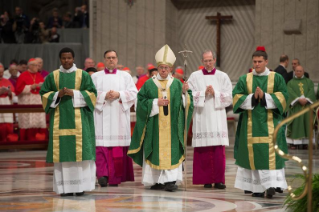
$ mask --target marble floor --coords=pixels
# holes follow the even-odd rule
[[[224,190],[206,189],[202,186],[192,185],[192,165],[193,149],[188,146],[187,157],[187,191],[184,186],[180,186],[177,192],[154,191],[141,185],[141,175],[142,169],[134,163],[135,175],[135,182],[122,183],[119,187],[102,187],[96,186],[95,190],[90,192],[86,192],[84,196],[78,197],[61,197],[52,191],[53,168],[51,164],[46,164],[45,159],[46,151],[41,150],[35,151],[21,151],[13,150],[0,152],[0,211],[20,212],[39,211],[37,212],[56,211],[80,211],[97,212],[101,211],[116,212],[137,212],[141,211],[146,212],[151,212],[155,211],[168,212],[222,211],[237,212],[242,212],[255,211],[259,212],[270,211],[274,212],[285,211],[283,204],[287,191],[282,194],[276,194],[272,199],[260,198],[254,198],[240,190],[234,188],[234,182],[237,168],[234,164],[233,153],[233,147],[231,146],[226,148],[227,161],[226,168],[226,182],[227,188]],[[286,164],[286,177],[289,185],[292,182],[293,176],[301,171],[295,163],[288,161]],[[291,154],[306,160],[308,156],[307,150],[289,150]],[[319,151],[314,151],[314,172],[319,173]],[[299,184],[294,181],[293,185]]]

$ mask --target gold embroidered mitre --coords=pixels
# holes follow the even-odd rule
[[[157,66],[162,65],[162,64],[167,65],[171,67],[173,66],[176,60],[175,54],[174,53],[168,45],[166,44],[156,53],[155,58],[157,65]]]

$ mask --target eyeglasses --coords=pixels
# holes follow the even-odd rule
[[[158,69],[165,70],[169,70],[171,68],[167,66],[159,66]]]
[[[118,57],[106,57],[107,60],[112,60],[110,59],[114,60]]]

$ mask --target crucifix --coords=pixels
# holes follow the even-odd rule
[[[221,48],[220,50],[221,38],[220,36],[221,32],[221,21],[224,20],[230,20],[234,17],[232,15],[226,16],[222,16],[218,11],[217,16],[206,16],[205,18],[209,20],[216,20],[217,25],[217,29],[216,33],[217,37],[217,59],[216,66],[220,66],[220,62]]]

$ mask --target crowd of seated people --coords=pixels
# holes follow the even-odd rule
[[[48,73],[47,71],[43,69],[43,62],[42,58],[38,57],[36,58],[31,58],[28,60],[20,60],[19,63],[16,59],[11,60],[6,70],[2,63],[0,63],[0,105],[41,105],[41,98],[39,94],[39,91],[44,80]],[[47,120],[45,113],[21,113],[17,114],[7,113],[0,113],[0,144],[5,142],[26,141],[44,141],[48,139]]]
[[[0,19],[0,43],[16,43],[20,44],[25,43],[54,43],[59,42],[60,35],[57,33],[57,29],[62,28],[89,28],[89,14],[87,9],[87,5],[83,5],[80,7],[75,7],[75,13],[67,12],[61,16],[57,8],[52,9],[52,14],[47,21],[42,20],[38,17],[34,17],[30,20],[29,16],[24,13],[21,7],[16,6],[13,14],[9,11],[5,11],[1,14]]]

